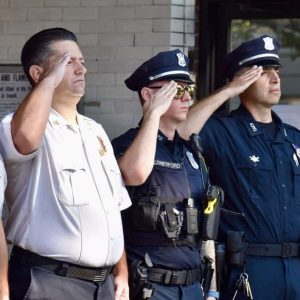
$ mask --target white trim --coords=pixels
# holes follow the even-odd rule
[[[181,74],[188,75],[189,77],[189,72],[180,70],[176,70],[178,71],[170,71],[158,74],[154,76],[149,76],[149,80],[151,81],[162,77],[164,76],[171,75]]]
[[[267,54],[261,54],[250,57],[239,62],[238,65],[240,66],[249,61],[259,58],[270,57],[277,58],[279,61],[279,56],[275,54],[269,53]]]

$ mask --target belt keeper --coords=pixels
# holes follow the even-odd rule
[[[174,284],[178,284],[179,274],[177,271],[173,271],[172,274],[171,278],[171,282],[169,283]]]
[[[69,269],[69,264],[65,262],[63,263],[61,263],[57,268],[55,271],[55,272],[57,275],[65,277],[67,273],[68,267]]]
[[[282,246],[282,256],[283,258],[287,258],[291,256],[291,244],[289,243],[284,243]]]
[[[191,285],[192,283],[192,271],[188,271],[187,273],[186,280],[186,285]]]
[[[172,271],[167,271],[165,274],[164,282],[165,284],[169,284],[171,281],[172,275]]]

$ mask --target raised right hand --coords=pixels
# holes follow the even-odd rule
[[[229,99],[239,95],[240,94],[245,90],[261,76],[262,70],[263,70],[261,66],[257,66],[255,65],[251,67],[247,67],[243,68],[236,73],[233,78],[228,84]]]
[[[163,85],[157,92],[152,94],[149,98],[145,100],[145,102],[143,106],[143,111],[144,115],[146,115],[152,112],[154,112],[161,116],[168,110],[177,92],[177,84],[175,81],[171,81]]]
[[[58,86],[62,80],[64,76],[67,65],[70,60],[71,57],[69,52],[65,52],[62,56],[58,56],[51,59],[50,62],[41,75],[39,79],[39,82],[46,80],[53,84],[55,89]]]

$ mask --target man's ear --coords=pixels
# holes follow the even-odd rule
[[[44,71],[42,67],[37,65],[31,65],[29,69],[29,72],[30,76],[35,83],[37,84],[39,82]]]
[[[144,102],[150,100],[152,95],[150,89],[147,87],[143,87],[141,90],[140,94],[141,94],[142,99]]]

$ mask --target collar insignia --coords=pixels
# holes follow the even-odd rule
[[[254,133],[255,132],[257,131],[256,125],[255,127],[254,123],[249,123],[250,126]]]
[[[184,56],[184,54],[182,53],[177,53],[176,56],[177,54],[178,61],[178,65],[182,67],[185,67],[186,66],[186,62]]]
[[[163,135],[162,137],[159,133],[157,136],[157,137],[159,141],[163,141],[164,137],[163,139]]]
[[[273,43],[273,38],[267,37],[266,37],[263,39],[264,43],[264,47],[266,50],[270,50],[270,51],[275,49],[275,47]]]
[[[53,123],[55,125],[60,125],[59,121],[58,120],[54,120]]]
[[[258,163],[260,158],[259,157],[259,156],[258,156],[253,155],[249,156],[250,160],[255,163]]]

